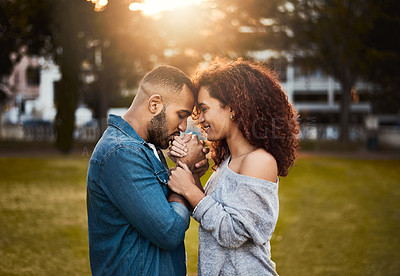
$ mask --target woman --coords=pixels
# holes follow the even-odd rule
[[[287,176],[289,167],[293,165],[298,144],[298,125],[295,112],[273,73],[259,63],[241,60],[230,62],[217,59],[206,69],[197,73],[194,78],[194,82],[199,90],[196,112],[198,122],[207,136],[207,140],[211,142],[211,150],[216,169],[205,187],[205,191],[195,185],[195,181],[187,166],[178,161],[179,166],[171,172],[169,184],[170,189],[184,196],[194,209],[192,215],[199,223],[199,254],[198,275],[277,275],[275,265],[271,259],[270,248],[270,239],[277,223],[279,206],[278,193],[279,176]],[[184,146],[175,140],[171,151],[171,155],[180,156]]]

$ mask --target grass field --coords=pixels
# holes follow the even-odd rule
[[[288,178],[282,178],[280,184],[280,215],[277,228],[272,239],[272,255],[280,275],[400,275],[400,161],[388,160],[377,161],[314,157],[300,158]],[[88,161],[87,157],[49,158],[0,158],[0,275],[89,275],[86,215],[86,173]],[[197,223],[192,221],[186,240],[189,273],[195,273],[197,260]]]

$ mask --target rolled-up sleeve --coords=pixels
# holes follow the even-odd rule
[[[230,190],[223,198],[217,201],[212,193],[204,198],[199,203],[192,214],[193,218],[200,223],[205,230],[210,231],[221,246],[229,248],[236,248],[245,243],[248,239],[252,239],[256,244],[262,244],[266,243],[274,230],[278,215],[279,209],[278,204],[277,189],[268,187],[265,185],[255,185],[243,182],[237,185],[233,185],[234,189]]]
[[[161,248],[168,250],[173,250],[184,240],[185,232],[189,226],[190,214],[186,207],[180,203],[176,202],[169,203],[164,194],[160,183],[157,178],[151,165],[143,153],[141,148],[129,147],[122,147],[110,154],[103,165],[100,182],[104,191],[111,201],[120,211],[129,223],[151,242]]]

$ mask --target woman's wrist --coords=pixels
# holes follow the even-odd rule
[[[200,174],[198,173],[194,174],[193,173],[193,177],[195,181],[195,185],[203,192],[204,192],[204,189],[200,180]]]
[[[195,208],[197,205],[205,196],[204,192],[198,187],[194,185],[193,185],[191,189],[186,190],[186,191],[183,196],[187,199],[192,207],[193,208]]]

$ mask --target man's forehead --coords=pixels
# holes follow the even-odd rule
[[[194,102],[190,103],[185,103],[182,101],[180,102],[173,102],[169,104],[168,103],[168,107],[172,109],[177,112],[182,112],[186,113],[190,115],[192,112],[194,106]]]
[[[175,98],[174,102],[176,105],[178,109],[186,110],[190,110],[190,112],[193,108],[195,100],[193,93],[186,85],[184,85],[181,92],[179,93],[178,97]]]

